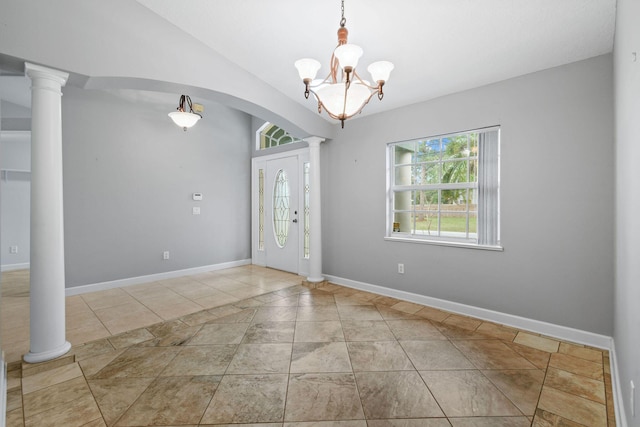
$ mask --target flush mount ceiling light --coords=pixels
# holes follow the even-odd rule
[[[314,80],[321,65],[317,60],[309,58],[300,59],[294,63],[305,86],[305,99],[312,93],[318,102],[318,112],[321,113],[323,108],[331,118],[341,121],[343,128],[345,120],[361,112],[364,107],[376,93],[381,101],[384,95],[383,87],[394,67],[390,61],[377,61],[368,66],[368,70],[371,74],[374,85],[360,77],[355,70],[358,62],[364,51],[359,46],[347,43],[348,31],[345,26],[346,22],[344,15],[344,0],[341,1],[341,11],[342,15],[338,32],[338,45],[332,55],[330,63],[330,74],[323,80]]]
[[[179,105],[176,111],[169,113],[168,116],[172,119],[174,123],[180,127],[185,131],[196,124],[196,122],[203,117],[199,114],[194,112],[193,105],[191,100],[189,96],[185,95],[181,95],[179,102]],[[189,111],[185,111],[185,103],[188,105]],[[197,108],[200,104],[195,104]]]

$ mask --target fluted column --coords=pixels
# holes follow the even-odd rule
[[[320,161],[320,145],[325,139],[317,137],[310,137],[305,140],[309,145],[310,191],[310,211],[309,274],[306,280],[310,283],[320,283],[325,280],[322,274],[322,237],[321,214],[321,184]]]
[[[27,363],[36,363],[56,358],[68,352],[72,348],[65,335],[65,289],[62,158],[61,88],[67,82],[68,74],[60,71],[32,64],[26,62],[25,70],[32,82],[31,171],[31,209],[30,238],[31,242],[30,265],[30,352],[23,356]]]

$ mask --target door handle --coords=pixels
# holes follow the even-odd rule
[[[296,218],[292,220],[293,223],[297,223],[298,222],[297,218]]]

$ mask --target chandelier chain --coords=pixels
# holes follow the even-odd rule
[[[342,0],[341,3],[341,15],[340,26],[344,28],[346,24],[346,19],[344,15],[344,0]]]

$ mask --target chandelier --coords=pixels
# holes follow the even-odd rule
[[[345,120],[361,112],[370,99],[376,94],[381,101],[384,95],[383,87],[394,67],[390,61],[378,61],[369,65],[368,70],[372,77],[373,85],[359,76],[356,71],[356,67],[363,52],[362,48],[356,45],[347,43],[348,31],[345,26],[346,22],[344,15],[344,0],[341,0],[341,10],[342,14],[338,31],[338,44],[331,57],[329,75],[322,80],[314,80],[321,65],[319,61],[309,58],[300,59],[294,63],[305,86],[304,97],[308,99],[311,92],[318,102],[318,110],[320,114],[323,108],[332,119],[340,120],[343,128]]]
[[[176,111],[169,113],[168,115],[173,121],[177,126],[181,127],[185,131],[196,124],[196,122],[202,118],[202,115],[194,112],[194,105],[188,95],[181,95],[179,101],[179,105]],[[185,111],[185,103],[189,106],[189,111]],[[200,107],[200,111],[202,111],[202,107],[198,104],[195,104],[196,108]]]

